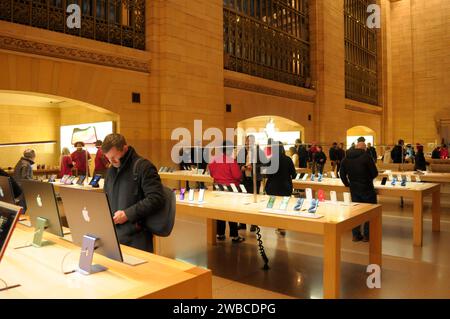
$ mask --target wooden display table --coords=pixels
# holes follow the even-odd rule
[[[199,174],[195,174],[194,171],[185,171],[179,170],[181,171],[177,171],[170,173],[167,172],[159,173],[160,178],[163,180],[188,181],[193,182],[198,182],[213,183],[214,179],[209,175]]]
[[[384,173],[379,173],[379,177],[387,177],[390,175],[395,175],[393,176],[402,175],[406,175],[410,176],[414,179],[415,176],[419,176],[421,180],[422,181],[426,182],[441,183],[450,183],[450,173],[425,172],[424,174],[420,174],[420,175],[415,172],[406,172],[394,171],[389,173],[383,172]]]
[[[436,232],[440,232],[440,185],[432,183],[422,183],[408,182],[407,186],[403,187],[397,182],[396,186],[391,186],[388,181],[387,186],[382,186],[380,181],[375,181],[375,188],[378,194],[378,195],[399,198],[401,197],[413,199],[413,242],[415,246],[422,246],[423,238],[423,198],[428,195],[432,195],[432,230]],[[304,181],[293,180],[293,185],[295,189],[301,189],[310,188],[317,192],[320,188],[325,191],[350,192],[349,188],[345,187],[340,179],[333,179],[325,178],[320,182],[308,180]]]
[[[15,298],[38,298],[42,299],[65,298],[86,298],[90,299],[123,298],[212,298],[212,276],[210,270],[199,268],[187,263],[169,259],[125,246],[121,246],[122,252],[148,261],[137,266],[130,266],[96,254],[93,261],[109,268],[106,271],[86,276],[76,272],[64,275],[63,271],[73,270],[77,264],[80,252],[80,248],[71,243],[51,234],[45,233],[44,237],[56,243],[42,248],[29,247],[20,249],[13,249],[31,240],[33,229],[21,225],[17,225],[5,255],[0,264],[0,278],[10,285],[19,284],[21,286],[0,292],[0,299]],[[0,280],[0,288],[4,287]],[[66,255],[64,264],[61,263]]]
[[[177,200],[177,214],[201,217],[207,219],[207,242],[214,245],[216,241],[216,219],[285,229],[295,231],[322,235],[324,239],[323,298],[338,298],[340,294],[340,275],[341,241],[342,234],[365,222],[370,220],[370,234],[369,253],[370,263],[381,265],[382,240],[382,220],[381,205],[361,204],[355,204],[347,207],[341,204],[321,203],[316,214],[325,216],[317,219],[261,212],[266,207],[269,196],[261,195],[257,196],[257,203],[253,202],[253,194],[237,194],[222,192],[206,192],[205,201],[202,205]],[[287,210],[292,210],[296,202],[296,198],[292,198]],[[278,207],[281,201],[281,197],[277,197],[274,208]]]

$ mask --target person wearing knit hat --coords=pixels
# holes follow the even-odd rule
[[[23,156],[20,159],[16,165],[14,169],[14,178],[18,181],[25,179],[32,180],[33,176],[32,165],[34,165],[35,157],[36,159],[36,154],[34,150],[32,149],[27,149],[23,152]]]

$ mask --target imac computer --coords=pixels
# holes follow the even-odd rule
[[[29,215],[31,224],[36,229],[33,240],[33,246],[40,247],[50,243],[42,240],[44,230],[61,237],[65,236],[64,235],[61,222],[59,210],[54,190],[54,185],[51,183],[28,180],[21,181],[27,204],[27,214]]]
[[[108,199],[106,194],[102,192],[95,192],[88,190],[68,188],[61,188],[60,192],[68,224],[71,231],[73,243],[81,247],[82,251],[78,271],[84,274],[89,274],[105,270],[104,266],[96,265],[91,265],[94,250],[98,253],[109,258],[132,265],[136,265],[146,262],[137,258],[122,254],[111,212]]]

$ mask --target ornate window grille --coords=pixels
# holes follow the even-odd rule
[[[302,87],[310,87],[310,55],[308,0],[224,0],[223,4],[224,26],[224,65],[226,69]]]
[[[376,29],[371,29],[367,27],[367,19],[369,15],[367,12],[367,7],[375,1],[371,0],[345,0],[344,5],[345,33],[345,89],[347,98],[374,105],[378,105],[377,41],[377,36]]]
[[[145,0],[0,0],[0,20],[5,20],[10,22],[17,23],[82,37],[138,49],[145,50]],[[67,27],[67,17],[71,14],[66,12],[67,8],[71,4],[78,4],[81,9],[81,28],[75,28],[71,29]]]

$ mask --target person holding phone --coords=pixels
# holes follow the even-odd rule
[[[378,170],[372,158],[366,150],[365,137],[360,137],[357,144],[353,150],[349,150],[346,157],[342,162],[340,170],[340,177],[345,186],[350,188],[351,197],[353,202],[377,204],[377,195],[374,186],[373,181],[378,175]],[[361,235],[361,226],[355,227],[352,231],[354,242],[360,241],[369,242],[369,222],[364,223],[364,235]]]

